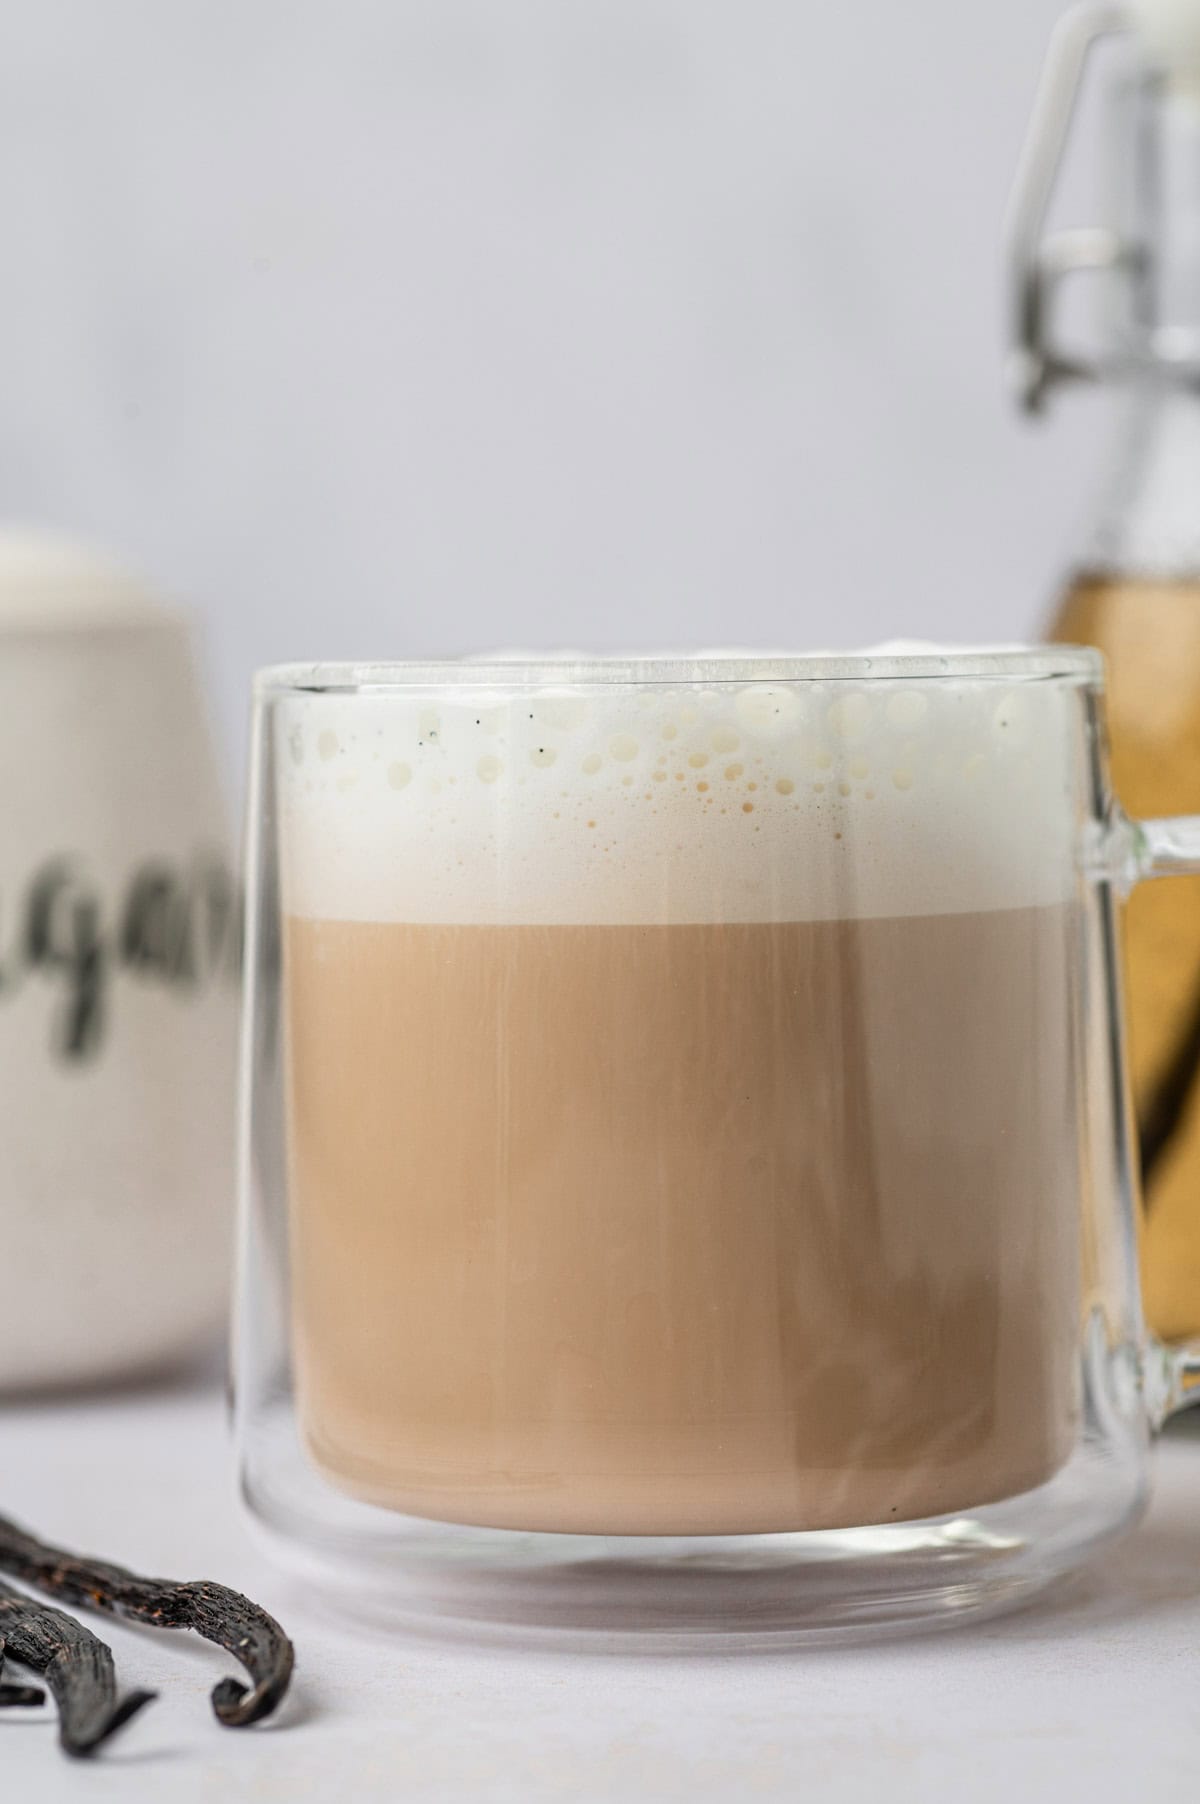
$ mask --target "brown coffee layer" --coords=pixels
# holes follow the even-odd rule
[[[352,1494],[416,1515],[526,1529],[642,1534],[791,1530],[901,1520],[958,1510],[1031,1488],[1059,1467],[1077,1432],[1078,1192],[1070,909],[1047,907],[962,915],[840,922],[647,927],[476,927],[287,920],[285,966],[296,1364],[302,1432],[321,1470]]]

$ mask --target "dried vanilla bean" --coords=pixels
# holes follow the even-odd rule
[[[230,1676],[217,1683],[211,1695],[214,1712],[222,1724],[231,1727],[247,1726],[270,1715],[287,1691],[295,1661],[292,1644],[272,1617],[241,1594],[209,1581],[179,1582],[141,1577],[120,1566],[74,1555],[40,1541],[0,1515],[0,1570],[60,1599],[155,1627],[190,1629],[229,1652],[239,1661],[252,1679],[252,1690]]]
[[[4,1638],[0,1636],[0,1708],[23,1707],[34,1707],[42,1705],[45,1700],[45,1693],[38,1687],[29,1685],[6,1683],[2,1679],[6,1646]]]
[[[38,1602],[0,1582],[0,1632],[16,1660],[42,1675],[59,1708],[59,1743],[68,1755],[86,1758],[154,1697],[154,1693],[138,1690],[118,1699],[111,1649],[65,1612]]]

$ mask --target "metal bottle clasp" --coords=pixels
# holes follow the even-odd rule
[[[1082,271],[1121,271],[1136,268],[1140,254],[1114,231],[1103,227],[1072,228],[1044,236],[1044,229],[1088,60],[1099,41],[1131,30],[1132,21],[1125,7],[1087,0],[1066,12],[1053,32],[1013,191],[1006,234],[1012,278],[1012,348],[1008,363],[1009,378],[1020,404],[1030,412],[1039,411],[1050,388],[1060,382],[1097,379],[1114,371],[1097,357],[1071,354],[1054,343],[1054,298],[1063,278]]]

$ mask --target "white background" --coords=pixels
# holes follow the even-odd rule
[[[825,645],[899,634],[985,639],[1030,633],[1079,532],[1101,437],[1096,405],[1069,396],[1042,428],[1018,423],[1003,392],[1002,215],[1056,0],[827,4],[804,0],[28,0],[1,0],[0,17],[0,516],[61,526],[105,544],[202,614],[228,753],[237,758],[248,673],[254,664],[299,656],[386,656],[504,646]]]

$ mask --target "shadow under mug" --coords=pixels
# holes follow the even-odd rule
[[[1109,792],[1100,659],[1056,648],[965,656],[282,667],[258,679],[250,791],[241,1131],[241,1239],[235,1349],[237,1455],[243,1499],[274,1549],[356,1611],[460,1632],[709,1644],[962,1619],[1021,1601],[1131,1524],[1145,1499],[1149,1436],[1200,1375],[1196,1353],[1149,1341],[1140,1316],[1135,1247],[1136,1180],[1122,1039],[1116,900],[1136,879],[1200,868],[1200,822],[1128,822]]]

